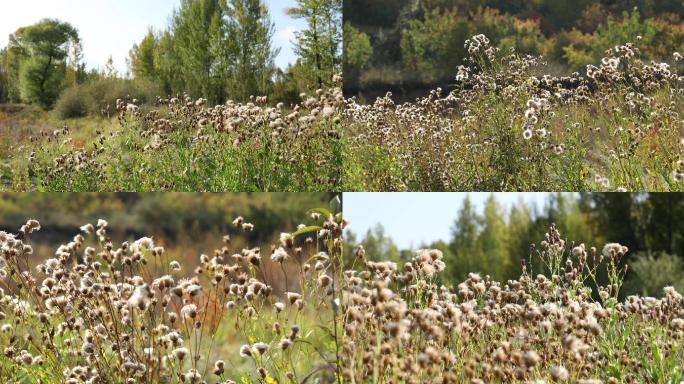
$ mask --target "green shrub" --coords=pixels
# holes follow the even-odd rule
[[[58,118],[63,119],[81,117],[87,115],[114,115],[116,99],[129,97],[137,100],[142,104],[149,104],[153,102],[156,96],[163,96],[161,85],[148,80],[134,79],[101,78],[87,83],[69,88],[62,93],[55,106],[54,110]]]
[[[66,89],[61,95],[57,101],[54,108],[54,113],[61,119],[65,119],[83,117],[87,115],[89,111],[89,107],[87,98],[84,92],[84,87],[79,85]]]
[[[630,267],[633,273],[632,280],[628,282],[635,294],[640,294],[652,296],[661,296],[665,286],[673,286],[679,290],[684,289],[684,261],[680,258],[674,255],[664,254],[655,255],[650,253],[644,253],[638,255],[634,261],[630,263]]]
[[[143,104],[148,104],[153,102],[156,96],[163,96],[163,91],[160,85],[148,80],[138,79],[131,80],[111,79],[104,79],[88,84],[88,92],[93,103],[91,113],[100,113],[108,107],[111,112],[115,109],[116,99],[129,97],[138,100]]]
[[[642,19],[638,10],[631,12],[624,12],[621,18],[609,17],[605,24],[600,24],[594,34],[584,34],[577,30],[558,33],[553,39],[552,48],[547,53],[550,59],[557,60],[562,56],[558,53],[563,52],[562,58],[575,69],[579,69],[589,64],[598,62],[603,56],[606,49],[629,42],[634,43],[637,48],[641,50],[644,60],[670,60],[674,52],[684,50],[684,27],[676,20],[669,20],[665,18],[653,19]]]
[[[576,28],[568,31],[562,31],[550,37],[544,53],[545,57],[553,63],[559,64],[564,66],[569,65],[571,70],[581,70],[588,64],[593,64],[597,62],[592,55],[591,51],[595,38],[594,34],[584,33]]]

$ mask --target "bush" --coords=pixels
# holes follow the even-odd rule
[[[646,254],[639,254],[630,266],[634,274],[630,283],[635,294],[640,294],[652,296],[661,295],[665,286],[673,286],[679,290],[684,289],[684,261],[675,255],[663,254],[656,255],[648,253]]]
[[[93,103],[92,107],[91,114],[100,113],[107,110],[113,114],[115,109],[116,99],[130,97],[134,99],[138,99],[142,104],[148,104],[153,102],[156,96],[163,96],[163,91],[160,85],[148,80],[138,79],[132,80],[110,79],[103,79],[88,84],[88,93]]]
[[[607,49],[632,41],[641,51],[645,60],[669,60],[674,52],[684,50],[684,26],[676,19],[659,18],[642,20],[639,12],[635,10],[631,13],[625,12],[620,19],[609,17],[605,24],[600,24],[593,34],[584,34],[577,30],[573,30],[557,34],[554,38],[551,50],[547,53],[550,59],[557,60],[561,58],[558,52],[563,51],[562,58],[575,69],[579,69],[585,66],[599,61]]]
[[[595,38],[593,34],[584,33],[576,29],[571,29],[573,30],[560,32],[551,37],[545,51],[545,55],[551,62],[563,65],[569,65],[571,70],[581,70],[588,64],[592,64],[596,62],[590,51],[594,43]]]
[[[88,101],[84,94],[82,86],[75,86],[65,90],[61,95],[55,104],[54,111],[59,118],[63,119],[83,117],[87,115],[89,110]]]
[[[111,78],[101,78],[87,83],[69,88],[62,93],[55,106],[54,110],[58,118],[65,119],[69,118],[82,117],[86,115],[114,115],[116,99],[128,97],[138,99],[140,103],[145,104],[152,103],[156,96],[164,95],[161,86],[153,81],[137,79],[132,80]]]

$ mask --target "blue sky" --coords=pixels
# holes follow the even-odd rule
[[[84,58],[89,68],[103,68],[110,54],[112,55],[115,65],[120,73],[127,73],[126,60],[130,48],[142,39],[150,26],[158,30],[166,27],[173,10],[181,2],[178,0],[3,0],[0,13],[0,49],[8,44],[8,36],[20,27],[32,24],[44,18],[56,18],[70,23],[79,30],[84,45]],[[294,4],[294,0],[266,0],[272,20],[275,24],[276,30],[274,38],[274,45],[283,48],[275,63],[282,68],[295,61],[295,56],[291,42],[294,37],[294,32],[303,28],[305,23],[298,20],[294,20],[285,15],[284,10]]]
[[[387,233],[401,249],[411,249],[438,240],[448,240],[453,223],[465,197],[469,196],[476,209],[481,213],[484,203],[491,193],[344,193],[344,215],[350,222],[349,230],[362,237],[369,228],[375,227],[377,223],[381,223]],[[521,199],[542,209],[547,200],[549,193],[494,193],[498,202],[508,209]]]

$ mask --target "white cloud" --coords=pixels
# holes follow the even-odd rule
[[[295,33],[300,30],[296,27],[291,25],[286,26],[277,33],[277,39],[278,45],[285,46],[294,42],[296,37]]]

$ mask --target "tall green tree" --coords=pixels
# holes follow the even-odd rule
[[[297,5],[287,10],[288,15],[294,18],[303,20],[308,24],[306,29],[296,33],[296,42],[295,49],[300,61],[307,70],[306,74],[310,84],[319,88],[330,85],[333,75],[341,71],[342,57],[341,47],[342,37],[342,0],[296,0]]]
[[[348,22],[344,24],[344,30],[343,37],[344,43],[343,47],[344,51],[343,59],[345,67],[350,67],[356,70],[362,70],[367,65],[369,60],[372,55],[373,51],[368,35],[355,28],[351,23]]]
[[[636,195],[624,193],[596,193],[591,195],[593,204],[593,219],[607,241],[620,243],[629,247],[634,250],[638,247],[638,242],[635,230],[635,223],[633,220],[634,209],[636,205]]]
[[[356,87],[360,78],[361,72],[367,65],[373,53],[373,49],[368,35],[354,27],[351,23],[347,22],[344,24],[343,37],[343,62],[345,77],[345,87],[348,87],[352,81],[352,87]]]
[[[504,280],[510,277],[513,269],[512,256],[507,252],[508,244],[508,234],[506,230],[505,215],[495,196],[492,193],[485,202],[483,217],[483,223],[482,230],[478,239],[478,244],[482,254],[482,258],[480,258],[480,271],[488,270],[491,275],[496,279],[500,281]]]
[[[532,213],[529,206],[521,198],[517,203],[512,206],[508,218],[507,229],[508,239],[507,250],[511,264],[511,271],[520,271],[515,267],[518,267],[522,259],[527,257],[529,253],[529,245],[538,239],[532,237]]]
[[[462,281],[465,276],[470,272],[474,271],[479,257],[481,256],[478,244],[478,240],[480,229],[481,219],[477,213],[469,197],[466,196],[458,213],[457,217],[451,230],[452,237],[449,246],[451,259],[445,259],[447,267],[447,274],[452,281]]]
[[[152,80],[160,78],[159,67],[159,61],[157,53],[159,51],[158,47],[159,41],[152,28],[150,28],[140,44],[135,44],[129,53],[129,64],[132,74],[137,78],[142,78]]]
[[[388,260],[396,262],[400,262],[400,253],[398,248],[391,238],[386,235],[384,227],[379,223],[373,228],[368,230],[360,244],[364,247],[368,259],[381,261]]]
[[[10,36],[8,50],[12,51],[19,64],[19,88],[21,99],[30,103],[35,103],[45,107],[50,107],[59,95],[63,87],[66,70],[66,61],[70,48],[80,42],[77,30],[68,23],[53,19],[44,19],[39,22],[30,26],[20,28]]]
[[[684,218],[684,195],[677,193],[653,193],[649,195],[647,200],[641,203],[647,207],[650,211],[646,236],[646,246],[651,249],[658,249],[670,254],[678,254],[684,258],[684,231],[682,228],[682,221]]]
[[[86,70],[86,66],[84,61],[83,48],[80,41],[69,47],[69,51],[67,56],[66,63],[65,86],[73,86],[84,83],[87,79],[88,75]]]
[[[358,88],[360,78],[363,70],[368,64],[373,53],[373,47],[367,34],[357,29],[349,22],[344,23],[343,43],[344,55],[343,54],[344,81],[345,93],[350,89],[354,89]]]
[[[105,78],[117,78],[119,74],[119,73],[114,64],[113,56],[109,54],[107,61],[103,70],[102,75]]]
[[[268,9],[262,0],[227,0],[225,7],[225,19],[224,34],[226,38],[222,46],[225,52],[222,64],[227,70],[226,84],[228,97],[240,100],[245,99],[252,95],[263,95],[267,94],[271,85],[275,70],[274,60],[280,50],[272,48],[272,41],[275,31],[275,26],[270,18]]]
[[[184,78],[179,57],[174,47],[174,36],[170,30],[166,30],[160,34],[158,43],[156,45],[155,56],[155,60],[158,64],[158,78],[167,94],[182,92],[184,88]]]
[[[0,103],[7,102],[8,98],[8,73],[6,63],[7,51],[4,47],[0,52]]]
[[[222,27],[224,14],[221,0],[181,0],[179,9],[174,13],[171,30],[173,36],[174,60],[172,67],[180,69],[179,74],[184,90],[195,97],[204,97],[215,103],[219,102],[224,99],[225,88],[223,83],[224,75],[220,70],[220,51],[224,36]]]
[[[26,59],[26,54],[24,48],[20,46],[11,44],[3,50],[4,52],[2,59],[2,64],[5,80],[5,92],[7,101],[14,102],[20,102],[21,98],[19,84],[19,76],[21,63]]]

